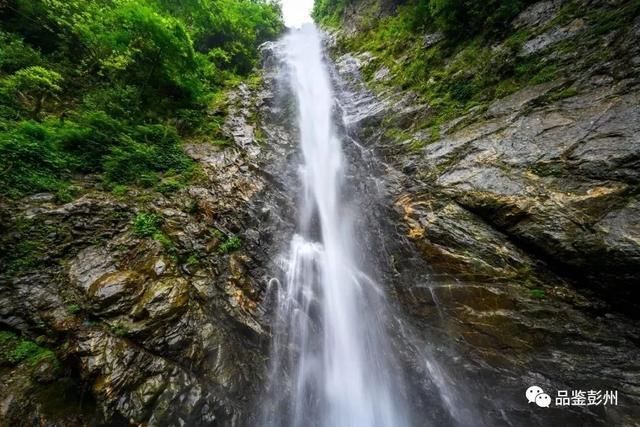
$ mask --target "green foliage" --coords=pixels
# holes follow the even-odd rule
[[[571,86],[560,91],[552,94],[548,97],[550,101],[555,101],[575,96],[579,94],[579,92],[575,87]]]
[[[156,189],[161,193],[168,196],[178,191],[184,187],[184,183],[174,177],[170,177],[163,180],[158,184]]]
[[[283,29],[280,8],[276,3],[265,0],[124,0],[97,2],[86,0],[12,0],[7,8],[0,5],[0,154],[3,160],[0,170],[0,194],[15,197],[41,191],[53,191],[64,201],[73,196],[68,183],[77,174],[98,174],[108,186],[129,185],[151,186],[164,182],[163,192],[171,190],[164,174],[175,176],[190,174],[192,162],[181,150],[182,138],[206,131],[208,103],[231,81],[248,76],[257,62],[259,44],[277,36]]]
[[[312,12],[312,16],[316,21],[328,26],[337,26],[340,22],[345,8],[347,4],[348,0],[315,0]]]
[[[428,2],[430,15],[437,27],[448,34],[457,37],[473,35],[484,31],[488,33],[503,32],[507,29],[510,22],[527,4],[533,2],[529,0],[487,0],[483,1],[467,0],[421,0],[421,3]]]
[[[31,121],[21,122],[14,128],[6,132],[0,132],[0,157],[3,161],[0,171],[0,194],[12,196],[18,196],[29,192],[50,191],[57,191],[65,186],[64,180],[70,172],[70,160],[60,152],[54,139],[44,126]]]
[[[115,119],[121,120],[125,120],[132,117],[138,117],[143,114],[142,101],[142,96],[140,90],[137,86],[125,84],[110,84],[108,85],[99,85],[92,88],[84,95],[82,102],[83,109],[89,111],[101,112]]]
[[[164,248],[166,250],[173,252],[175,248],[174,245],[173,241],[165,234],[159,231],[153,233],[153,239],[160,243]]]
[[[16,123],[13,129],[0,133],[0,155],[4,161],[0,173],[0,194],[16,197],[32,192],[49,191],[62,195],[62,200],[73,194],[68,191],[67,179],[74,173],[101,173],[106,182],[113,185],[133,183],[144,186],[152,186],[159,180],[158,175],[164,172],[185,173],[192,169],[192,160],[185,155],[181,148],[181,142],[175,128],[162,125],[126,126],[102,112],[85,112],[64,121],[53,119],[40,123],[25,121]]]
[[[232,252],[241,248],[242,242],[240,238],[234,235],[228,237],[227,240],[220,244],[217,251],[221,254],[226,254]]]
[[[440,30],[455,38],[464,38],[481,33],[492,35],[505,32],[511,20],[533,0],[487,0],[483,1],[471,0],[410,0],[403,2],[406,6],[398,8],[401,14],[403,9],[412,11],[402,21],[412,30]],[[316,21],[329,26],[335,26],[339,25],[349,0],[315,0],[312,15]]]
[[[5,74],[12,74],[20,70],[28,67],[42,64],[42,59],[40,53],[29,45],[24,42],[20,37],[10,33],[0,32],[0,73]]]
[[[112,194],[119,197],[125,196],[128,192],[128,187],[125,185],[115,185],[111,190]]]
[[[445,123],[473,111],[480,112],[496,99],[506,96],[526,86],[552,81],[562,77],[561,57],[540,53],[524,57],[520,55],[524,42],[535,36],[532,29],[524,29],[514,32],[508,27],[514,16],[531,2],[527,0],[476,2],[461,0],[408,0],[397,7],[394,13],[374,16],[360,25],[359,31],[345,35],[339,40],[338,49],[355,52],[371,52],[373,57],[362,70],[363,76],[376,89],[400,88],[417,94],[421,102],[429,105],[429,113],[424,120],[411,123],[409,128],[388,136],[391,140],[407,142],[406,131],[422,130],[423,135],[431,135],[404,145],[411,149],[418,149],[436,138]],[[372,76],[383,66],[391,71],[389,81],[376,81]],[[426,49],[424,33],[447,32],[441,40],[434,40]],[[560,43],[554,49],[562,49],[564,44]],[[324,2],[318,0],[316,10]]]
[[[180,148],[178,135],[174,129],[160,125],[150,125],[146,126],[138,126],[122,136],[118,145],[114,146],[110,153],[105,156],[104,166],[105,178],[110,182],[119,184],[133,182],[143,185],[154,184],[157,179],[151,178],[154,173],[159,173],[170,169],[184,171],[190,166],[191,161]]]
[[[40,353],[41,349],[36,343],[29,341],[20,341],[19,343],[9,355],[9,360],[14,363],[18,363],[24,360],[35,356]]]
[[[200,259],[198,255],[198,254],[193,253],[188,256],[188,257],[185,263],[188,267],[193,268],[197,268],[200,264]]]
[[[108,81],[139,88],[141,97],[146,108],[166,108],[176,104],[182,105],[197,101],[202,92],[197,74],[197,66],[192,42],[185,26],[181,21],[170,16],[164,16],[142,2],[125,1],[120,3],[118,7],[103,10],[99,19],[91,20],[79,23],[74,29],[91,51],[95,61],[98,75],[105,77]]]
[[[63,79],[59,73],[39,66],[33,66],[21,69],[10,75],[0,80],[0,99],[6,103],[14,103],[19,109],[29,112],[32,118],[38,118],[48,100],[60,93],[62,89],[60,85]]]
[[[137,214],[133,221],[133,230],[135,235],[142,237],[150,237],[159,232],[162,224],[162,218],[155,214],[151,213],[142,212]]]
[[[66,307],[68,313],[74,315],[79,313],[82,311],[82,307],[80,305],[76,304],[71,304]]]
[[[16,365],[24,362],[30,365],[35,365],[44,360],[49,360],[57,364],[57,359],[54,353],[50,350],[39,345],[32,341],[24,339],[11,332],[5,331],[0,331],[0,361],[3,360],[13,365]]]
[[[129,334],[130,331],[127,325],[120,323],[116,323],[114,324],[110,324],[109,327],[110,332],[115,335],[119,337],[123,337]]]

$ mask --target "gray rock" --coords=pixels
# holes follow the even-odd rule
[[[521,111],[525,106],[538,99],[562,85],[562,81],[558,80],[524,88],[504,98],[498,100],[490,105],[486,113],[487,117],[490,118],[511,114]]]
[[[523,11],[514,19],[513,24],[514,28],[535,27],[543,25],[553,19],[562,3],[562,0],[548,0],[544,1],[539,1],[534,3]]]
[[[437,33],[432,33],[428,34],[423,37],[423,44],[424,48],[429,48],[435,45],[441,41],[445,38],[444,34],[440,32],[435,32]]]
[[[383,66],[380,68],[374,73],[373,78],[374,81],[379,81],[381,82],[388,81],[392,78],[390,70],[385,66]]]
[[[80,251],[74,260],[70,262],[69,273],[69,277],[72,282],[82,290],[89,291],[90,286],[99,278],[104,275],[115,271],[114,261],[109,251],[105,248],[92,246]]]
[[[585,29],[586,25],[582,19],[576,19],[567,25],[560,27],[555,27],[524,43],[520,52],[521,56],[525,56],[537,53],[558,42],[573,37]]]

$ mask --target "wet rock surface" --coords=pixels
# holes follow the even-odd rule
[[[280,222],[289,201],[283,199],[280,177],[284,151],[291,151],[290,134],[275,124],[262,123],[256,117],[284,116],[270,106],[276,83],[265,76],[267,83],[250,88],[243,84],[229,94],[227,118],[222,130],[233,144],[224,148],[207,142],[188,143],[184,150],[201,165],[202,177],[188,187],[167,194],[133,189],[121,197],[97,190],[63,206],[55,203],[55,199],[44,194],[2,206],[3,250],[0,292],[0,325],[54,350],[64,369],[53,377],[54,384],[67,381],[78,394],[55,400],[31,379],[30,368],[1,368],[0,424],[15,425],[155,425],[160,426],[251,425],[255,397],[260,392],[267,359],[268,328],[263,319],[261,301],[271,267],[271,251],[279,239],[273,231],[286,229]],[[134,231],[133,220],[139,213],[152,214],[162,222],[154,236],[141,236]],[[223,246],[233,235],[238,237],[240,248]],[[53,400],[60,406],[53,411],[48,408]],[[35,377],[47,378],[45,370]]]
[[[637,194],[640,141],[638,137],[640,80],[637,68],[630,67],[628,59],[638,54],[631,28],[625,33],[616,32],[616,47],[621,53],[617,61],[595,64],[565,51],[569,62],[564,79],[527,87],[443,125],[436,139],[411,123],[429,114],[429,106],[416,103],[414,94],[381,86],[375,77],[364,83],[367,52],[351,52],[335,59],[340,108],[345,112],[346,133],[377,154],[387,199],[393,201],[387,220],[402,225],[388,228],[381,234],[396,236],[385,240],[386,283],[392,284],[391,296],[406,327],[396,325],[389,331],[396,336],[396,350],[404,356],[412,378],[425,378],[421,384],[410,380],[413,400],[445,408],[439,415],[423,417],[435,425],[590,425],[638,425],[640,398],[640,331],[637,316],[640,237]],[[562,31],[550,25],[561,2],[537,2],[517,19],[517,26],[532,29],[531,42],[539,54],[559,55],[552,50],[555,43],[588,30],[588,22],[573,23]],[[534,383],[555,397],[558,390],[619,390],[618,406],[553,407],[542,412],[527,404],[523,392]],[[402,128],[402,139],[392,139],[385,129]],[[418,397],[425,388],[441,398]],[[344,35],[333,33],[333,45]],[[415,140],[424,148],[413,149]]]

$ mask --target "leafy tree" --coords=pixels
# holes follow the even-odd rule
[[[59,73],[39,66],[31,66],[33,67],[24,68],[5,78],[0,83],[0,90],[5,100],[14,99],[25,110],[30,111],[33,118],[38,118],[46,102],[50,99],[55,97],[60,93],[62,89],[60,85],[63,79]]]
[[[196,72],[197,65],[191,40],[184,25],[177,19],[161,15],[148,6],[141,5],[136,2],[124,2],[119,6],[104,13],[102,19],[81,24],[77,30],[89,47],[99,75],[106,77],[109,81],[129,84],[139,88],[141,97],[149,99],[149,105],[162,106],[164,99],[170,97],[172,102],[178,99],[188,102],[197,99],[201,90]]]

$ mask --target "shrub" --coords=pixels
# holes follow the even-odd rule
[[[162,218],[155,214],[151,213],[142,212],[142,213],[137,214],[133,221],[133,230],[135,235],[142,237],[149,237],[154,236],[155,233],[159,232],[159,228],[162,223]]]
[[[102,111],[92,111],[72,115],[71,119],[63,122],[55,121],[49,124],[49,129],[58,146],[75,160],[75,171],[84,173],[99,172],[103,170],[103,162],[105,155],[109,153],[113,147],[119,144],[120,137],[126,129],[122,123],[112,118]]]
[[[340,21],[348,0],[315,0],[312,12],[312,17],[317,21],[327,25],[331,25],[335,26],[339,24]]]
[[[65,186],[64,179],[68,176],[70,169],[70,162],[60,151],[46,128],[38,123],[29,121],[21,123],[13,130],[6,132],[0,132],[0,157],[2,161],[0,168],[0,193],[14,197],[33,192],[48,191],[56,191]]]
[[[113,323],[115,324],[110,324],[109,327],[110,332],[116,336],[121,337],[128,335],[130,331],[128,326],[126,324],[120,323]]]
[[[137,126],[133,131],[121,136],[119,144],[112,148],[111,152],[106,156],[103,164],[106,181],[114,183],[134,183],[154,185],[157,180],[157,176],[151,181],[143,179],[151,174],[165,171],[171,169],[178,171],[186,171],[193,161],[185,155],[180,146],[180,141],[174,128],[159,125]]]
[[[166,235],[159,231],[153,234],[153,239],[155,240],[161,244],[165,250],[167,250],[171,252],[175,249],[173,241]]]

